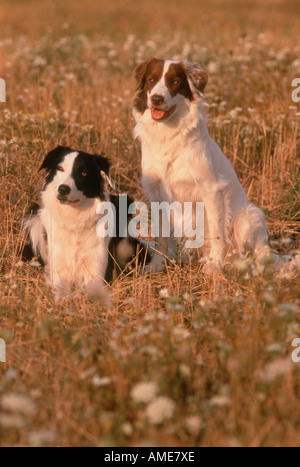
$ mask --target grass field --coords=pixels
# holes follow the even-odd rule
[[[148,200],[140,185],[140,149],[132,137],[133,121],[131,109],[134,86],[132,73],[136,65],[152,56],[163,58],[187,58],[202,65],[210,77],[207,92],[209,130],[232,163],[250,199],[264,209],[273,248],[280,253],[295,253],[299,248],[300,194],[300,104],[292,101],[292,80],[300,76],[300,4],[294,0],[194,0],[176,1],[116,0],[112,1],[2,0],[0,8],[0,75],[7,83],[7,102],[0,104],[0,336],[6,341],[7,363],[0,363],[0,445],[8,446],[300,446],[300,364],[292,361],[292,340],[300,337],[300,317],[299,266],[280,274],[268,263],[258,272],[247,262],[239,263],[237,269],[205,278],[199,266],[170,266],[165,273],[148,276],[121,277],[113,286],[114,306],[106,312],[99,303],[84,296],[72,301],[56,303],[46,286],[41,268],[20,263],[16,253],[22,237],[21,225],[28,202],[38,199],[42,176],[38,171],[43,156],[58,143],[93,152],[105,151],[113,161],[113,174],[120,192],[127,192],[137,200]]]

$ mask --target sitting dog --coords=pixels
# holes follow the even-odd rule
[[[110,174],[110,161],[101,155],[93,155],[59,146],[45,157],[40,170],[46,169],[47,173],[43,185],[40,205],[34,204],[30,210],[25,221],[25,229],[28,233],[30,242],[23,249],[23,259],[29,259],[33,256],[38,257],[45,267],[47,282],[52,288],[57,298],[72,296],[72,288],[86,292],[90,296],[100,298],[106,306],[110,300],[104,284],[113,279],[113,271],[115,263],[118,270],[134,257],[139,250],[143,252],[145,261],[145,252],[141,244],[137,240],[130,237],[124,238],[118,237],[118,225],[115,237],[99,235],[99,223],[102,214],[98,214],[102,203],[111,202],[115,208],[116,217],[114,222],[118,223],[118,214],[119,204],[118,196],[110,195],[108,191],[108,183],[114,187]],[[100,230],[105,227],[100,222]]]
[[[237,248],[241,253],[248,250],[255,251],[256,257],[261,257],[268,249],[268,236],[263,212],[248,201],[246,194],[238,179],[234,169],[219,147],[209,136],[204,113],[204,90],[208,80],[207,74],[200,66],[184,61],[161,60],[153,58],[135,68],[135,76],[137,85],[133,108],[136,124],[133,135],[141,141],[142,155],[142,184],[146,191],[151,202],[181,202],[204,203],[204,226],[205,238],[203,246],[196,252],[210,259],[204,266],[204,272],[213,272],[222,265],[230,248]],[[149,265],[151,271],[161,271],[165,265],[165,256],[175,250],[178,238],[164,238],[160,232],[157,241],[157,251]]]

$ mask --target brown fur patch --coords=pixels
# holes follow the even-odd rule
[[[134,100],[134,108],[143,114],[148,107],[147,104],[147,92],[151,90],[157,83],[161,78],[163,74],[164,60],[157,59],[152,57],[150,60],[141,64],[136,68],[134,73],[137,84],[137,92],[136,96]]]
[[[167,86],[172,97],[178,94],[180,94],[187,98],[187,99],[192,100],[192,92],[189,85],[187,77],[187,73],[183,64],[181,63],[171,63],[167,72],[165,75],[165,82]]]
[[[205,88],[208,81],[208,76],[206,72],[198,65],[190,63],[189,62],[187,69],[187,73],[197,92],[203,93]]]

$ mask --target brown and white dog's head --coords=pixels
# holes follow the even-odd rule
[[[153,120],[157,122],[162,122],[170,119],[182,106],[183,101],[188,102],[198,101],[203,96],[204,90],[208,80],[208,75],[200,66],[184,61],[161,60],[156,58],[152,58],[141,64],[135,70],[135,78],[137,83],[136,94],[134,102],[134,110],[142,114],[149,109]]]

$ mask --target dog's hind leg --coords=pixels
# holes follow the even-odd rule
[[[261,209],[251,204],[247,207],[242,209],[233,215],[233,229],[235,242],[238,249],[241,254],[244,254],[248,251],[250,251],[258,261],[265,256],[270,255],[270,250],[268,244],[268,239],[267,228],[263,212]]]

